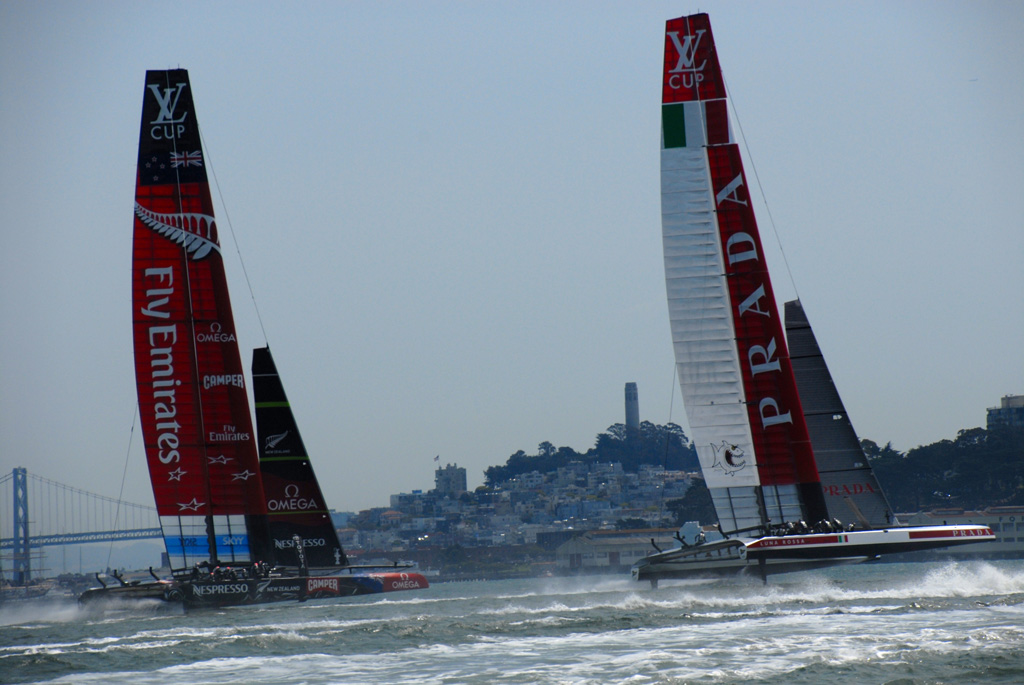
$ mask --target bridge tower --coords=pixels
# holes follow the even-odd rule
[[[13,582],[17,585],[27,584],[31,578],[29,536],[29,526],[27,484],[27,470],[23,467],[18,467],[13,470],[13,522],[14,526],[13,535]]]

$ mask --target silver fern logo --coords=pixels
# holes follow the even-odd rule
[[[275,448],[286,438],[290,431],[285,431],[285,432],[278,434],[267,436],[265,444],[265,448],[269,450]]]
[[[141,222],[162,236],[183,247],[193,260],[203,259],[212,251],[220,252],[214,216],[198,213],[180,213],[162,214],[146,209],[136,202],[135,213]]]

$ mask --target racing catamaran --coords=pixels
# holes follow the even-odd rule
[[[989,527],[976,525],[903,527],[896,521],[858,443],[799,302],[787,306],[789,341],[784,337],[737,145],[728,118],[726,92],[707,14],[695,14],[666,22],[663,78],[661,168],[663,240],[667,294],[676,365],[692,437],[718,518],[722,539],[693,545],[680,538],[680,547],[652,554],[631,567],[634,579],[651,581],[709,573],[735,573],[749,568],[760,575],[875,559],[878,555],[993,540]]]
[[[255,350],[253,368],[260,447],[253,426],[206,171],[206,166],[187,70],[147,71],[141,127],[136,188],[132,277],[133,328],[136,376],[142,430],[153,491],[172,574],[150,582],[98,588],[81,595],[83,601],[107,598],[151,598],[182,602],[188,607],[254,603],[325,596],[342,596],[429,587],[425,578],[402,567],[352,567],[342,549],[268,349]]]

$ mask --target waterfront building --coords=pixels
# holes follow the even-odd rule
[[[632,564],[656,550],[652,542],[662,549],[668,549],[677,544],[673,537],[676,531],[673,527],[652,529],[613,531],[589,531],[571,538],[557,547],[555,554],[556,569],[563,573],[609,572],[626,572]]]

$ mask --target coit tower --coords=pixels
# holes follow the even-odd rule
[[[640,423],[639,417],[638,391],[636,382],[630,382],[625,384],[625,422],[627,429],[639,430]]]

